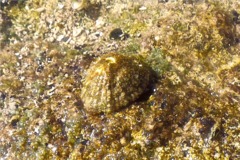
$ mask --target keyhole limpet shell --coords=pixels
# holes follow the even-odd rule
[[[129,56],[113,53],[105,54],[96,61],[92,63],[87,71],[86,75],[83,81],[83,84],[81,92],[81,97],[84,107],[87,112],[95,114],[104,113],[109,113],[117,111],[138,99],[148,88],[151,76],[151,71],[148,66],[141,60],[135,56]]]

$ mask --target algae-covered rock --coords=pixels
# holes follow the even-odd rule
[[[102,0],[97,0],[97,6],[92,5],[81,8],[81,3],[90,1],[56,0],[43,1],[39,0],[27,0],[20,4],[1,6],[1,11],[4,15],[0,20],[1,25],[0,43],[4,43],[5,48],[0,48],[0,159],[129,159],[239,159],[240,151],[239,139],[240,127],[240,112],[239,108],[240,100],[240,47],[239,43],[240,33],[240,1],[236,0],[227,1],[215,0],[170,1],[162,3],[156,3],[139,0],[132,2],[125,0],[108,1]],[[121,28],[129,37],[122,40],[108,38],[114,28]],[[158,81],[152,86],[151,68],[153,70]],[[117,32],[117,36],[121,38],[122,32]],[[147,92],[149,84],[152,92]],[[99,57],[96,61],[92,62],[95,57]],[[130,56],[134,54],[142,57]]]

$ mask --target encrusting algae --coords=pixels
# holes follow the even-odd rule
[[[137,99],[142,94],[146,91],[149,85],[151,77],[151,71],[148,65],[135,56],[128,56],[114,53],[110,53],[103,56],[91,65],[84,80],[82,89],[81,93],[81,97],[85,107],[86,111],[93,113],[100,113],[102,112],[107,113],[119,110]]]
[[[14,3],[0,5],[0,45],[4,47],[0,49],[0,159],[67,159],[71,160],[86,159],[151,159],[158,160],[221,159],[227,159],[231,160],[240,159],[240,143],[239,138],[240,126],[240,0],[192,0],[150,1],[137,0],[132,2],[125,0],[106,1],[102,0],[81,1],[92,3],[81,8],[79,1],[65,0],[30,0],[24,1],[6,0]],[[151,81],[154,76],[157,81]],[[117,34],[113,35],[117,28]]]

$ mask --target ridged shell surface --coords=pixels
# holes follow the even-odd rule
[[[102,56],[97,61],[93,62],[88,70],[83,82],[83,85],[81,93],[81,97],[85,110],[88,112],[96,114],[103,113],[108,113],[113,112],[118,110],[139,98],[140,95],[144,93],[149,85],[150,78],[151,74],[148,66],[138,58],[134,56],[127,56],[119,54],[114,53],[110,53]]]

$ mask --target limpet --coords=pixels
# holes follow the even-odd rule
[[[119,111],[121,108],[125,107],[139,98],[147,89],[149,85],[151,76],[151,70],[146,63],[143,62],[139,57],[135,56],[128,56],[120,54],[114,53],[110,53],[102,56],[96,61],[92,63],[87,71],[83,81],[83,84],[81,92],[81,97],[84,107],[87,112],[95,114],[104,113],[110,113],[115,111]]]

